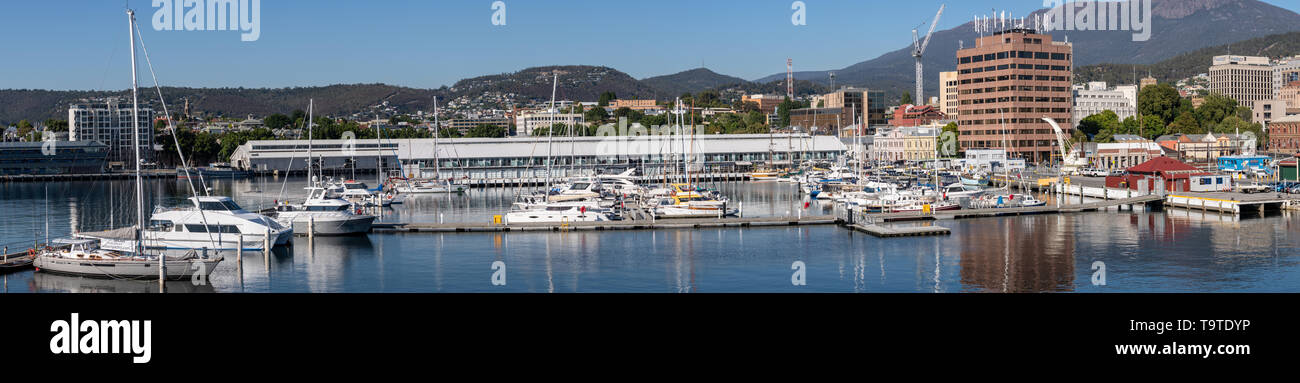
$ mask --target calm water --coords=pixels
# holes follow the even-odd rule
[[[292,247],[277,249],[268,258],[260,253],[245,254],[241,268],[230,253],[204,287],[185,282],[168,283],[170,292],[1133,292],[1295,292],[1300,288],[1300,218],[1289,214],[1245,219],[1177,210],[1162,212],[1113,212],[940,222],[954,231],[950,237],[879,239],[832,226],[664,231],[480,234],[379,234],[348,238],[320,238],[312,245],[300,237]],[[45,184],[0,184],[0,241],[12,249],[25,248],[43,235],[47,221],[52,237],[119,226],[133,221],[134,188],[131,182],[101,181]],[[384,222],[484,222],[507,209],[515,189],[475,190],[463,196],[425,196],[385,212]],[[28,271],[3,276],[5,292],[155,292],[156,282],[107,280],[39,274]],[[724,183],[713,185],[744,204],[746,216],[783,216],[796,214],[804,205],[792,184]],[[215,181],[213,191],[231,196],[247,209],[269,206],[284,195],[300,199],[305,179]],[[148,204],[177,205],[189,191],[183,182],[159,181],[147,185]],[[806,286],[793,286],[792,264],[799,260],[806,265]],[[1106,263],[1106,286],[1091,283],[1094,261]],[[493,262],[505,262],[505,286],[493,286]],[[802,215],[831,214],[826,205],[812,204]]]

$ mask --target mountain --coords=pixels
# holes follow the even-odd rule
[[[1120,64],[1100,64],[1080,67],[1076,68],[1076,80],[1081,82],[1104,81],[1115,84],[1134,83],[1133,77],[1143,78],[1149,73],[1162,82],[1172,82],[1208,72],[1213,56],[1230,54],[1278,58],[1300,54],[1300,32],[1292,32],[1201,49],[1187,53],[1150,65]]]
[[[706,68],[698,68],[670,75],[652,77],[641,80],[642,83],[655,89],[660,93],[672,96],[688,93],[697,93],[704,90],[749,83],[749,81],[740,78],[719,74]]]
[[[268,89],[222,88],[179,88],[163,87],[162,91],[170,110],[175,113],[182,112],[187,99],[192,112],[214,116],[243,117],[248,115],[263,116],[275,113],[286,113],[298,109],[306,110],[310,99],[315,99],[315,112],[319,115],[342,115],[366,111],[375,105],[385,102],[402,111],[429,110],[436,91],[377,84],[330,85],[329,86]],[[119,91],[0,90],[0,123],[12,124],[24,118],[38,123],[48,118],[66,119],[69,105],[87,98],[118,97],[129,100],[129,90]],[[157,99],[154,89],[142,88],[140,94],[142,103],[148,103]]]
[[[1150,64],[1202,48],[1223,45],[1244,40],[1300,30],[1300,14],[1256,0],[1154,0],[1152,8],[1154,14],[1150,41],[1132,42],[1133,31],[1050,32],[1057,41],[1067,38],[1074,43],[1076,66],[1105,63]],[[914,88],[914,63],[909,46],[835,71],[838,84],[880,88],[895,97]],[[926,95],[936,95],[938,72],[954,70],[956,66],[955,58],[960,42],[970,47],[978,36],[975,32],[973,21],[952,29],[936,31],[924,58]],[[796,72],[796,79],[828,83],[828,71]],[[760,82],[778,81],[786,77],[784,72],[756,80]],[[1043,14],[1047,10],[1039,10],[1029,16]]]
[[[622,98],[642,98],[669,97],[666,93],[655,89],[618,70],[601,66],[547,66],[524,69],[518,72],[477,77],[459,81],[449,89],[448,97],[454,98],[467,97],[475,97],[485,94],[499,94],[517,101],[531,100],[536,101],[545,101],[551,98],[554,72],[559,74],[556,98],[562,100],[596,100],[603,92],[613,92]]]
[[[356,113],[368,114],[384,103],[398,113],[432,110],[433,96],[439,97],[439,104],[445,108],[503,108],[512,103],[517,105],[550,100],[554,73],[560,73],[556,96],[560,100],[596,101],[602,92],[613,92],[623,98],[649,98],[669,100],[683,93],[714,89],[730,89],[739,92],[773,92],[785,89],[783,84],[756,84],[734,77],[721,75],[703,68],[670,75],[638,80],[621,71],[602,66],[549,66],[524,69],[518,72],[475,77],[459,81],[453,86],[440,89],[419,89],[380,84],[361,84],[269,89],[225,88],[162,88],[171,111],[181,113],[187,99],[193,114],[242,118],[247,115],[262,116],[307,108],[309,100],[314,99],[317,115],[346,116]],[[0,124],[13,124],[24,118],[37,123],[49,118],[66,119],[69,105],[90,98],[114,97],[129,98],[129,91],[86,91],[0,90]],[[141,89],[141,98],[145,103],[157,100],[152,89]],[[798,84],[805,89],[818,89],[810,83]]]

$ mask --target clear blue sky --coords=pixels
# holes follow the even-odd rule
[[[910,29],[930,21],[941,3],[949,4],[939,29],[952,28],[994,8],[1023,15],[1042,7],[1042,0],[866,0],[807,0],[807,26],[791,25],[791,0],[670,0],[648,1],[600,0],[507,0],[506,27],[492,26],[492,0],[326,0],[312,1],[262,0],[260,40],[243,43],[235,31],[155,31],[151,23],[156,11],[151,0],[129,0],[130,7],[136,8],[144,37],[164,85],[203,87],[276,87],[358,83],[382,83],[425,88],[449,85],[462,78],[515,71],[533,66],[579,64],[611,66],[640,79],[705,66],[721,73],[751,79],[785,71],[785,58],[794,57],[796,70],[837,69],[910,44]],[[0,89],[125,89],[128,82],[125,0],[5,0],[0,7],[5,33],[0,34],[4,55],[0,62]],[[1300,0],[1267,0],[1275,5],[1300,12]],[[141,84],[152,84],[143,68]]]

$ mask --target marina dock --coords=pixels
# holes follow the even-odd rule
[[[951,230],[945,227],[937,226],[901,227],[890,227],[873,224],[854,224],[847,226],[854,230],[867,233],[877,237],[885,238],[906,237],[929,236],[947,235],[951,234]]]
[[[743,227],[809,226],[818,225],[833,225],[840,222],[835,216],[809,216],[805,217],[730,218],[680,219],[667,219],[628,221],[518,224],[464,223],[431,224],[401,223],[375,223],[372,230],[379,233],[391,232],[406,233],[482,233],[505,232],[555,232],[580,231],[654,230]]]

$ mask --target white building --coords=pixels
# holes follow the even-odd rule
[[[1209,72],[1210,82],[1209,88],[1211,92],[1222,94],[1238,101],[1239,105],[1253,107],[1256,101],[1276,98],[1276,93],[1280,91],[1281,86],[1274,87],[1274,70],[1268,57],[1246,56],[1225,56],[1214,56]]]
[[[544,128],[559,123],[569,126],[583,123],[583,116],[577,113],[567,114],[557,113],[553,114],[545,111],[529,112],[519,114],[516,118],[516,136],[533,136],[532,132],[539,128]],[[539,132],[544,135],[545,130]]]
[[[407,176],[429,175],[435,167],[435,158],[443,172],[476,178],[514,178],[534,176],[545,173],[548,157],[555,163],[557,172],[568,173],[571,163],[580,174],[594,168],[640,168],[643,175],[675,167],[681,156],[693,157],[707,170],[718,170],[769,162],[790,162],[792,157],[802,160],[834,161],[849,149],[837,137],[828,136],[754,134],[750,135],[699,135],[685,142],[674,136],[629,136],[558,138],[549,146],[545,137],[477,138],[439,139],[436,147],[433,139],[387,140],[358,140],[346,147],[344,140],[316,140],[312,142],[313,152],[325,174],[350,174],[350,165],[363,172],[379,168],[396,170],[399,160]],[[237,148],[231,158],[232,165],[241,169],[263,171],[303,171],[307,165],[303,159],[309,143],[303,140],[282,140],[278,141],[251,141]]]
[[[108,161],[129,164],[135,159],[134,139],[132,118],[133,110],[131,104],[114,98],[109,98],[102,102],[85,102],[71,105],[68,112],[69,134],[70,141],[95,141],[105,144],[109,149]],[[151,161],[154,153],[153,108],[142,106],[139,108],[138,123],[140,135],[140,152],[145,162]]]
[[[962,170],[976,172],[980,171],[989,172],[1001,172],[1021,170],[1026,169],[1026,162],[1022,159],[1008,159],[1007,152],[1005,149],[967,149],[965,152],[965,158],[957,160],[956,163]]]
[[[1078,85],[1074,86],[1074,101],[1072,118],[1076,127],[1082,119],[1109,110],[1115,112],[1121,121],[1129,117],[1135,117],[1137,113],[1137,105],[1138,85],[1126,85],[1110,88],[1106,82],[1090,82],[1086,86]]]

